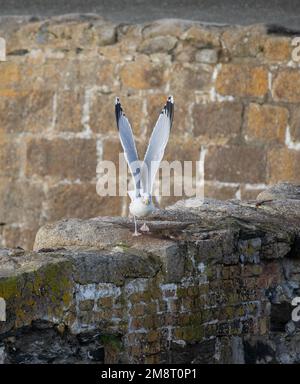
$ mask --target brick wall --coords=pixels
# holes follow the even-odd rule
[[[118,94],[132,123],[140,151],[145,151],[145,138],[149,136],[160,109],[169,93],[174,94],[176,105],[174,127],[165,158],[173,160],[198,160],[202,150],[205,160],[205,196],[223,199],[232,198],[253,199],[268,184],[283,180],[300,182],[300,116],[298,106],[300,99],[300,78],[299,65],[291,60],[291,37],[268,34],[264,26],[236,27],[222,27],[204,26],[194,22],[162,21],[144,25],[115,25],[96,17],[65,17],[46,20],[31,18],[1,18],[0,35],[7,41],[7,61],[0,64],[0,244],[7,246],[19,246],[30,248],[37,230],[42,224],[66,217],[86,218],[91,216],[127,214],[128,198],[100,197],[95,192],[97,160],[115,160],[120,149],[114,118],[114,97]],[[161,200],[163,206],[176,200],[172,197]]]

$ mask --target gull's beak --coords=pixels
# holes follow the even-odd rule
[[[150,204],[150,200],[149,197],[146,197],[144,200],[145,204],[148,205]]]

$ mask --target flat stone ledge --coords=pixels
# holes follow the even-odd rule
[[[37,233],[34,247],[35,251],[62,248],[71,249],[93,249],[113,251],[120,249],[124,251],[161,257],[161,250],[180,244],[185,241],[210,241],[213,247],[218,238],[223,239],[225,232],[228,239],[234,238],[229,253],[235,253],[238,241],[253,238],[261,238],[262,248],[261,257],[271,258],[284,257],[295,247],[300,231],[300,200],[298,200],[299,188],[285,183],[271,188],[264,193],[269,199],[244,202],[233,200],[224,202],[213,200],[201,200],[196,198],[180,201],[164,210],[157,210],[145,220],[150,229],[150,233],[136,238],[132,236],[134,225],[132,219],[117,217],[99,217],[87,220],[73,219],[68,219],[44,226]],[[145,221],[140,220],[139,226]]]

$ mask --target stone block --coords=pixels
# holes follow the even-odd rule
[[[83,115],[84,101],[84,95],[82,91],[70,90],[63,90],[58,93],[57,97],[56,106],[57,110],[55,118],[55,129],[63,132],[65,131],[78,132],[82,131],[84,127],[82,123]]]
[[[212,147],[209,149],[205,159],[205,180],[213,180],[231,182],[260,183],[264,183],[266,180],[266,160],[265,151],[261,148],[257,146],[243,145],[231,145],[233,146],[216,147]]]
[[[265,140],[269,142],[272,141],[276,141],[284,144],[286,128],[288,123],[289,112],[286,108],[270,105],[265,104],[263,105],[251,103],[247,109],[247,127],[245,132],[246,136],[250,139]]]
[[[278,72],[278,74],[274,76],[274,79],[272,83],[272,94],[275,101],[278,101],[294,103],[300,103],[300,74],[298,69],[283,69]]]
[[[252,25],[248,26],[235,26],[227,28],[223,33],[222,36],[223,45],[230,55],[236,57],[246,57],[253,58],[251,57],[259,58],[264,46],[265,36],[265,26],[261,25]]]
[[[122,83],[124,87],[135,89],[141,89],[160,88],[163,84],[164,86],[166,79],[165,80],[164,69],[161,65],[151,63],[149,59],[145,56],[140,56],[133,62],[129,62],[124,65],[120,70],[120,78]]]
[[[297,104],[295,106],[291,111],[290,130],[291,137],[294,142],[300,142],[300,110]]]
[[[170,53],[174,48],[177,42],[177,40],[174,36],[159,36],[147,39],[142,42],[138,48],[138,51],[145,54],[162,53]]]
[[[276,148],[276,147],[269,150],[267,154],[267,162],[268,182],[273,184],[277,182],[284,181],[296,182],[296,183],[300,181],[300,151],[290,150],[283,148]]]
[[[2,62],[0,66],[0,86],[3,87],[13,87],[18,86],[18,82],[20,81],[21,76],[20,72],[20,68],[17,63],[16,63],[8,61],[6,62]]]
[[[292,51],[293,47],[291,43],[291,39],[287,37],[268,37],[265,42],[263,52],[264,50],[264,56],[267,60],[271,62],[275,62],[290,61],[292,57]]]
[[[20,173],[21,163],[21,152],[20,147],[16,141],[12,138],[8,136],[0,134],[0,176],[4,176],[11,177],[16,176]]]
[[[214,49],[209,49],[205,48],[207,49],[202,49],[196,52],[195,57],[195,61],[198,62],[209,64],[216,64],[218,60],[218,51]]]
[[[42,206],[44,199],[44,192],[41,185],[22,180],[17,180],[6,178],[1,178],[0,187],[0,222],[8,224],[19,223],[24,224],[28,227],[33,226],[35,230],[41,217],[42,210]]]
[[[262,66],[253,66],[249,64],[223,64],[216,80],[216,91],[222,95],[229,95],[243,97],[256,97],[260,98],[266,95],[268,88],[268,71]]]
[[[85,251],[78,253],[71,252],[64,255],[75,265],[74,280],[80,284],[94,284],[101,283],[99,287],[95,286],[95,290],[101,290],[101,284],[106,283],[110,284],[108,288],[106,287],[112,294],[119,295],[120,289],[111,285],[114,284],[118,286],[123,285],[126,279],[133,278],[146,278],[153,277],[157,272],[159,268],[159,263],[149,257],[145,257],[131,253],[119,252],[99,251]],[[84,264],[84,269],[79,266]]]
[[[92,139],[59,139],[59,138],[51,140],[45,139],[28,139],[26,154],[26,175],[31,176],[36,175],[41,177],[52,176],[61,179],[69,179],[74,180],[78,179],[83,180],[92,180],[96,175],[96,142]]]
[[[45,206],[46,206],[44,214],[50,222],[64,218],[79,217],[84,219],[92,217],[110,215],[120,215],[122,210],[122,202],[121,198],[117,196],[115,197],[110,196],[100,197],[97,193],[95,184],[90,184],[86,183],[84,184],[61,184],[53,187],[49,187],[45,201]]]
[[[240,133],[242,122],[242,112],[243,108],[241,104],[232,102],[223,102],[221,103],[195,104],[193,108],[194,132],[194,136],[206,136],[212,139],[219,137],[223,137],[228,138],[236,136]]]
[[[4,95],[0,99],[0,115],[1,119],[0,124],[0,131],[2,130],[8,133],[33,132],[38,133],[46,130],[50,128],[54,118],[53,114],[54,106],[54,92],[51,90],[37,90],[33,89],[29,91],[19,91],[14,95]]]
[[[184,40],[198,47],[198,48],[203,47],[213,47],[217,46],[218,47],[220,45],[219,34],[218,30],[213,28],[205,28],[204,26],[198,25],[194,25],[185,32],[183,34],[181,37]]]

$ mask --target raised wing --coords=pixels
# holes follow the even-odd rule
[[[141,179],[143,192],[151,195],[156,174],[158,170],[159,166],[164,154],[165,148],[167,144],[173,119],[174,113],[174,104],[173,97],[169,96],[167,101],[165,105],[160,114],[152,133],[148,147],[146,152],[142,169]]]
[[[123,111],[119,98],[116,98],[115,107],[115,113],[116,117],[117,125],[119,132],[120,139],[124,152],[125,158],[128,164],[131,173],[134,179],[135,189],[135,195],[136,197],[140,196],[140,187],[141,169],[137,151],[131,127],[129,122]]]

